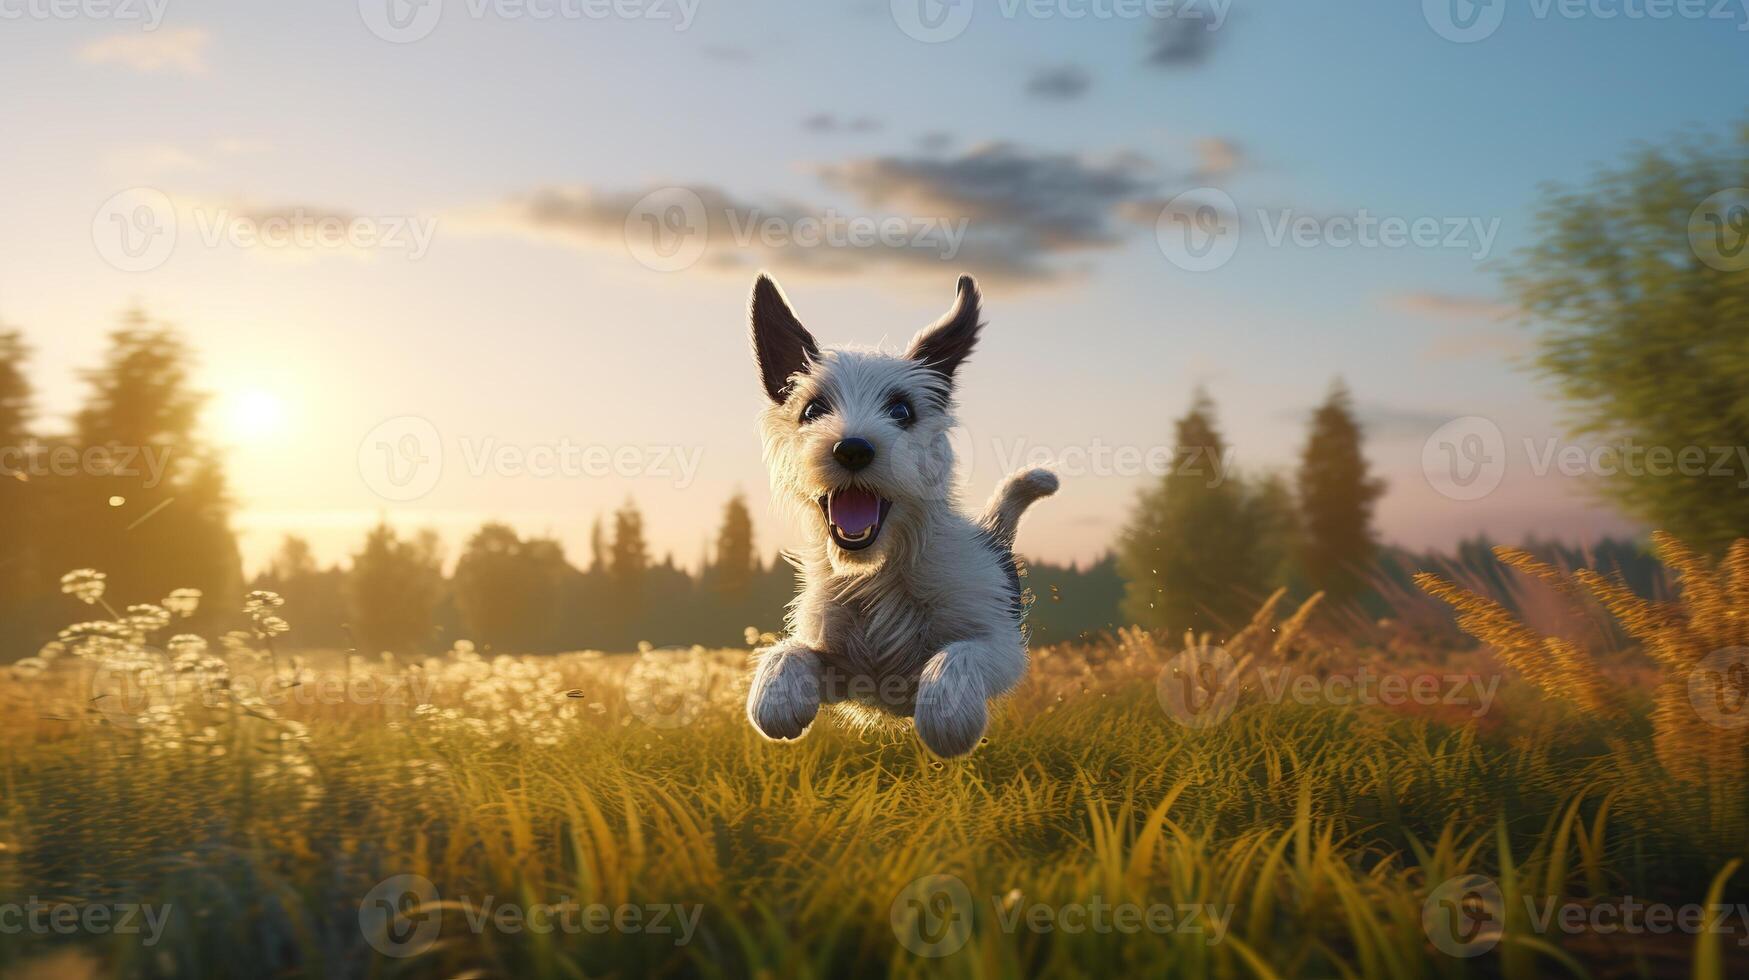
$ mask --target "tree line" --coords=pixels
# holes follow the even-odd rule
[[[1727,450],[1719,473],[1618,472],[1594,482],[1624,513],[1716,554],[1749,529],[1749,329],[1749,126],[1738,124],[1727,136],[1684,139],[1636,151],[1623,165],[1600,170],[1589,187],[1550,188],[1534,241],[1505,278],[1516,307],[1539,327],[1537,367],[1574,410],[1575,436],[1676,452]],[[49,428],[36,416],[23,336],[0,326],[0,653],[30,653],[67,619],[58,579],[66,571],[87,566],[107,572],[112,595],[149,602],[178,587],[198,587],[208,597],[191,629],[222,627],[245,587],[222,462],[197,432],[202,396],[189,385],[190,352],[174,331],[137,310],[125,314],[99,366],[83,373],[84,403],[65,425]],[[372,529],[347,567],[320,568],[302,541],[288,540],[255,584],[285,592],[305,643],[327,646],[430,648],[463,636],[495,647],[525,649],[738,642],[746,626],[775,629],[794,586],[787,564],[757,558],[745,501],[729,501],[712,559],[692,575],[649,554],[641,515],[629,502],[596,529],[587,563],[570,563],[557,542],[488,523],[467,541],[449,577],[435,534]],[[1170,630],[1230,628],[1276,587],[1327,594],[1331,607],[1377,611],[1412,555],[1379,547],[1371,520],[1382,486],[1369,472],[1349,391],[1338,382],[1315,412],[1297,465],[1290,474],[1234,470],[1210,398],[1199,391],[1174,427],[1176,454],[1164,477],[1141,493],[1112,554],[1084,568],[1032,563],[1030,628],[1050,641],[1131,623]],[[1642,569],[1637,546],[1612,547],[1617,564]]]

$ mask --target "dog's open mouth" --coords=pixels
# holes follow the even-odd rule
[[[820,498],[819,503],[827,519],[829,534],[839,547],[848,551],[857,551],[871,546],[877,539],[882,523],[891,507],[891,502],[869,490],[858,487],[844,487]]]

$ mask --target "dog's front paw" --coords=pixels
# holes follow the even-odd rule
[[[987,707],[983,682],[963,663],[956,663],[949,650],[936,654],[926,665],[920,676],[914,713],[914,724],[919,737],[932,752],[943,757],[959,756],[971,751],[983,736],[987,723]]]
[[[799,738],[816,717],[820,704],[820,661],[817,653],[794,641],[785,641],[763,651],[750,688],[747,706],[748,719],[760,733],[769,739],[784,740]]]

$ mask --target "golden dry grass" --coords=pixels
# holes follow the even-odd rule
[[[487,658],[466,647],[418,664],[387,660],[303,663],[241,641],[187,660],[169,691],[131,684],[75,649],[0,682],[0,901],[54,895],[76,903],[155,901],[176,911],[155,948],[121,936],[0,937],[0,970],[89,969],[94,975],[481,976],[1414,976],[1587,974],[1721,977],[1746,965],[1736,937],[1549,935],[1510,911],[1500,946],[1471,959],[1439,951],[1422,920],[1429,894],[1449,878],[1486,874],[1510,900],[1539,895],[1590,906],[1630,895],[1675,902],[1743,896],[1731,863],[1749,840],[1738,813],[1735,848],[1692,835],[1669,817],[1684,785],[1657,765],[1647,700],[1625,697],[1607,719],[1553,707],[1514,687],[1483,726],[1387,706],[1273,702],[1244,687],[1223,723],[1187,728],[1161,707],[1160,686],[1181,649],[1139,630],[1112,643],[1039,649],[1027,685],[998,708],[986,745],[964,760],[934,760],[904,727],[863,731],[828,720],[792,746],[760,741],[741,717],[747,652],[734,649]],[[544,935],[469,926],[487,903],[537,904],[569,897],[580,903],[697,903],[702,913],[690,943],[633,931]],[[407,959],[380,955],[360,927],[360,903],[380,881],[401,874],[428,878],[439,897],[440,938]],[[1321,677],[1350,668],[1358,652],[1305,649],[1306,609],[1278,623],[1277,599],[1227,646],[1237,662],[1303,665]],[[949,875],[965,885],[965,946],[941,959],[921,957],[903,941],[917,880]],[[1127,932],[1031,928],[1013,917],[1038,904],[1056,913],[1095,904],[1206,910],[1200,926]]]

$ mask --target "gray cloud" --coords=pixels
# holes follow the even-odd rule
[[[828,112],[821,112],[805,117],[802,122],[802,128],[808,132],[823,134],[839,132],[860,133],[879,132],[884,126],[880,120],[867,116],[857,116],[845,119]]]
[[[1102,164],[1068,154],[1034,153],[1005,142],[984,145],[953,157],[870,157],[822,167],[819,175],[830,186],[850,192],[871,207],[894,206],[910,213],[959,215],[971,220],[974,233],[988,236],[1015,253],[1035,255],[1112,244],[1121,236],[1113,221],[1121,204],[1150,194],[1157,185],[1151,162],[1132,154]]]
[[[1216,40],[1215,22],[1203,18],[1176,16],[1157,20],[1150,28],[1147,40],[1148,50],[1146,64],[1166,68],[1199,66],[1207,60]]]
[[[849,209],[816,201],[747,198],[709,184],[691,187],[704,204],[707,241],[700,268],[744,269],[762,265],[826,275],[845,275],[878,270],[938,273],[962,269],[1007,282],[1046,284],[1080,270],[1067,264],[1069,255],[1120,245],[1149,207],[1148,226],[1157,218],[1165,179],[1153,161],[1132,153],[1099,158],[1032,150],[1008,143],[993,143],[956,153],[904,154],[860,157],[818,166],[814,172],[825,186],[853,200]],[[620,191],[561,186],[536,189],[493,211],[493,224],[572,243],[627,250],[628,222],[648,189]],[[919,232],[914,241],[853,244],[798,240],[783,229],[848,219],[865,222],[898,220]],[[774,224],[779,232],[768,236],[762,230]]]
[[[1025,90],[1028,95],[1037,98],[1055,100],[1074,100],[1085,94],[1091,86],[1092,79],[1089,73],[1076,65],[1039,68],[1028,79]]]
[[[731,44],[711,44],[705,46],[701,52],[705,58],[723,63],[744,64],[753,62],[755,58],[753,51],[745,47]]]
[[[922,134],[917,141],[917,145],[922,151],[933,154],[943,152],[952,146],[956,141],[952,133],[941,131],[932,131]]]
[[[1403,439],[1424,439],[1441,426],[1455,418],[1456,414],[1374,402],[1356,404],[1355,415],[1365,434],[1382,440]]]

